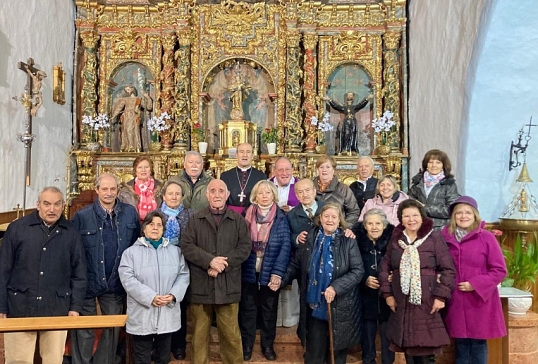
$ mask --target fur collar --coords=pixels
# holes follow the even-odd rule
[[[421,239],[425,237],[433,228],[433,220],[432,220],[428,218],[424,218],[422,224],[417,233],[417,239]],[[399,240],[404,238],[404,233],[405,227],[401,224],[394,228],[394,237],[395,237]]]

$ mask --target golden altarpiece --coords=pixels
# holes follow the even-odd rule
[[[238,143],[249,142],[254,145],[257,167],[270,173],[271,163],[280,154],[290,159],[299,177],[313,177],[316,173],[314,165],[319,153],[335,155],[339,177],[347,183],[355,179],[358,155],[370,155],[376,161],[376,174],[393,173],[407,187],[408,139],[406,69],[406,0],[315,1],[293,0],[266,1],[110,0],[77,0],[75,73],[74,144],[68,193],[72,197],[85,190],[91,189],[94,177],[105,170],[121,176],[132,174],[132,160],[141,153],[149,154],[154,163],[155,177],[163,181],[180,171],[185,151],[198,150],[199,142],[207,142],[208,149],[204,156],[207,168],[214,176],[235,165],[235,159],[230,157]],[[268,155],[259,135],[267,128],[278,128],[277,155]],[[381,117],[385,111],[391,111],[394,124],[387,131],[377,132],[372,126],[372,120]],[[99,115],[106,115],[111,126],[94,129]],[[342,136],[353,135],[352,147],[343,148]],[[159,122],[166,130],[150,131],[147,127]],[[346,102],[353,108],[352,112],[339,110]],[[330,124],[332,130],[319,130],[322,124]],[[342,126],[347,119],[352,135]]]

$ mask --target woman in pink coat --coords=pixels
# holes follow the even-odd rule
[[[497,286],[505,277],[507,272],[504,258],[499,243],[491,232],[483,229],[485,223],[481,219],[477,209],[477,203],[472,197],[462,196],[449,206],[450,221],[448,225],[443,228],[442,233],[447,243],[456,268],[456,287],[448,304],[445,320],[445,324],[450,337],[455,338],[456,350],[456,364],[487,364],[487,339],[498,338],[506,335],[506,328]]]
[[[374,208],[381,209],[386,214],[388,222],[392,225],[396,226],[400,223],[397,216],[398,207],[401,202],[408,199],[410,197],[403,192],[397,189],[397,181],[392,175],[385,175],[379,179],[376,189],[376,196],[366,201],[359,217],[359,222],[363,221],[366,212]]]

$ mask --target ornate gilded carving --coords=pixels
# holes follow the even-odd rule
[[[94,180],[95,175],[93,169],[93,153],[89,151],[81,151],[83,150],[74,152],[76,159],[77,170],[78,190],[80,191],[89,190],[93,188]]]
[[[297,152],[301,151],[301,146],[302,138],[300,96],[301,98],[300,80],[302,73],[300,66],[299,55],[300,51],[299,47],[300,33],[295,30],[290,30],[287,35],[286,90],[286,152]]]
[[[316,34],[305,34],[303,38],[303,43],[305,48],[304,69],[304,99],[305,101],[303,106],[305,118],[303,122],[306,134],[305,143],[305,148],[306,152],[311,153],[315,152],[316,137],[317,133],[317,128],[311,125],[311,119],[313,116],[317,116],[316,102],[315,81],[315,71],[317,66],[316,55],[316,47],[318,38]]]
[[[175,77],[175,103],[173,111],[176,122],[172,131],[172,140],[176,142],[174,148],[187,149],[187,141],[189,137],[189,130],[191,106],[190,104],[189,91],[190,51],[191,37],[189,33],[185,32],[178,32],[178,38],[180,45],[174,56],[177,63]]]
[[[388,32],[383,35],[383,40],[385,44],[385,49],[383,53],[384,58],[383,83],[383,92],[385,105],[384,109],[394,113],[393,119],[396,123],[391,132],[389,142],[392,152],[400,152],[400,95],[400,84],[399,77],[400,65],[398,57],[399,41],[401,36],[399,32]]]
[[[163,48],[162,69],[160,73],[161,89],[161,110],[166,111],[171,111],[174,105],[174,59],[175,34],[168,34],[161,36]]]
[[[94,116],[96,113],[96,104],[97,100],[96,87],[97,83],[96,72],[97,65],[96,48],[97,42],[99,39],[99,35],[93,30],[80,32],[81,39],[84,47],[84,67],[82,73],[83,82],[81,95],[82,103],[82,115]],[[88,130],[83,135],[82,143],[86,143],[90,140],[87,139]]]
[[[334,56],[337,57],[349,60],[358,59],[362,56],[371,54],[371,49],[369,49],[369,42],[367,42],[367,34],[351,31],[347,31],[342,33],[338,36],[333,39]]]

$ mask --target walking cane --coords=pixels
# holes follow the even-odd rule
[[[329,330],[330,360],[330,364],[335,364],[334,349],[333,329],[332,320],[332,315],[331,304],[332,303],[328,302],[328,322]]]

